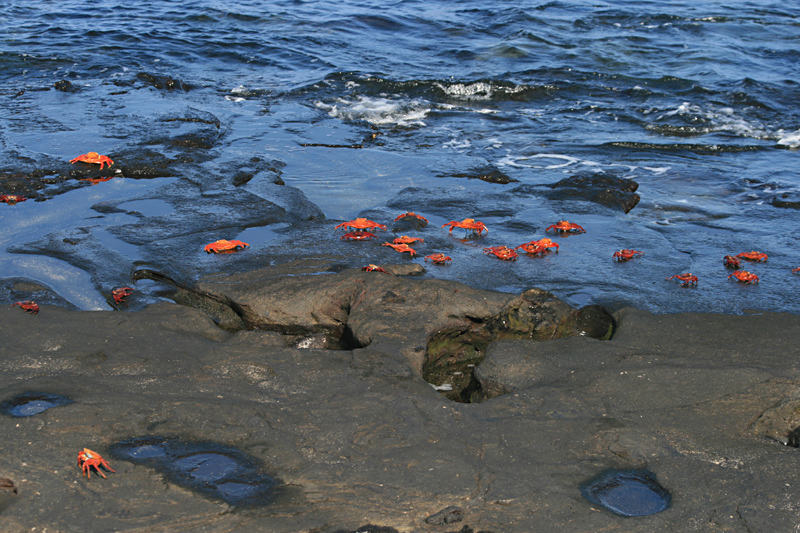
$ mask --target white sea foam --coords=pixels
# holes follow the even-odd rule
[[[705,108],[690,102],[684,102],[676,108],[662,113],[655,119],[657,123],[662,123],[667,119],[677,116],[688,117],[694,125],[686,127],[700,134],[725,132],[744,137],[763,140],[776,139],[776,134],[768,129],[764,124],[742,116],[734,109],[730,107],[720,107],[710,106]],[[650,129],[658,129],[659,125],[657,124],[650,127]]]
[[[317,101],[316,106],[322,109],[326,109],[331,117],[347,120],[364,120],[375,125],[425,126],[424,120],[431,109],[430,103],[422,100],[398,100],[386,98],[361,96],[354,100],[338,99],[336,104],[329,104]]]
[[[800,130],[794,131],[796,132],[787,133],[780,129],[777,133],[781,136],[777,142],[778,145],[785,146],[792,148],[796,148],[800,147]]]

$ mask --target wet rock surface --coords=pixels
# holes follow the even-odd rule
[[[531,325],[553,323],[540,308],[547,302],[552,317],[576,317],[576,310],[556,301],[531,302],[531,296],[480,291],[455,283],[338,269],[331,261],[310,260],[234,275],[216,276],[184,290],[213,294],[237,308],[244,327],[224,330],[202,309],[162,302],[135,312],[81,312],[44,304],[36,316],[8,307],[0,309],[0,387],[6,399],[31,391],[68,397],[74,402],[24,418],[0,417],[5,453],[0,456],[0,477],[13,481],[0,504],[0,531],[167,529],[174,531],[457,531],[528,532],[544,526],[559,531],[654,531],[714,528],[733,531],[786,531],[800,520],[795,502],[797,448],[783,445],[797,426],[800,316],[653,315],[629,308],[614,314],[615,332],[610,341],[579,335],[543,340],[516,337],[488,340],[475,374],[480,382],[504,392],[480,403],[456,403],[438,392],[421,376],[431,340],[438,331],[465,329],[529,312]],[[648,470],[673,498],[670,507],[651,516],[621,517],[583,498],[582,485],[608,470]],[[275,492],[254,506],[226,500],[169,477],[155,465],[181,442],[190,447],[173,454],[194,480],[232,480],[241,465],[276,481]],[[85,446],[102,454],[117,472],[85,479],[74,457]],[[299,335],[350,331],[350,346],[294,348]]]

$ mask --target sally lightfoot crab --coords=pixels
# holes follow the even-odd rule
[[[698,277],[690,273],[681,273],[683,274],[678,274],[670,276],[665,279],[668,281],[674,279],[682,282],[682,286],[697,285],[698,281]]]
[[[100,164],[101,171],[106,163],[109,167],[115,163],[107,156],[98,154],[97,152],[88,152],[88,153],[80,155],[70,161],[70,163],[81,162],[93,164]]]
[[[728,276],[728,280],[733,276],[737,281],[748,284],[759,283],[759,277],[754,274],[744,270],[737,270]]]
[[[352,231],[354,232],[349,232],[343,235],[340,239],[343,240],[358,240],[356,241],[367,240],[373,238],[377,239],[377,235],[374,234],[368,231]]]
[[[437,253],[426,256],[424,259],[426,262],[430,259],[434,264],[445,264],[448,262],[452,262],[452,258],[441,253]]]
[[[623,249],[618,251],[613,254],[613,258],[620,262],[629,260],[637,256],[644,255],[644,252],[631,249]]]
[[[578,225],[565,220],[562,220],[546,228],[545,231],[547,232],[552,230],[553,231],[564,233],[585,233],[585,229]]]
[[[416,250],[409,247],[408,244],[401,243],[399,244],[391,243],[385,242],[387,243],[383,243],[383,246],[387,246],[391,247],[396,251],[401,253],[405,252],[409,252],[410,256],[412,257],[417,254]]]
[[[81,468],[84,475],[90,480],[90,473],[92,468],[105,479],[106,475],[102,472],[101,467],[111,472],[116,472],[110,466],[108,462],[98,453],[86,448],[84,448],[78,455],[78,464]]]
[[[447,223],[442,225],[442,229],[443,228],[450,225],[450,232],[451,234],[454,228],[461,228],[466,230],[475,232],[479,235],[484,231],[489,232],[489,231],[485,224],[481,222],[475,220],[471,218],[467,218],[462,221],[451,221]]]
[[[249,244],[238,240],[225,240],[223,239],[209,244],[204,247],[204,250],[208,253],[222,254],[223,253],[231,253],[250,246]]]
[[[750,252],[745,252],[739,253],[736,257],[750,261],[761,262],[766,262],[768,258],[768,255],[764,253],[756,251],[752,251]]]
[[[39,305],[32,301],[18,301],[11,306],[18,306],[22,309],[28,313],[33,314],[37,314],[39,311]]]
[[[496,246],[492,247],[484,248],[484,253],[488,255],[493,255],[503,260],[512,260],[516,261],[519,255],[512,249],[506,246]]]
[[[369,264],[369,265],[362,267],[362,270],[368,272],[377,272],[386,273],[388,274],[389,272],[383,268],[373,264]]]
[[[556,253],[559,249],[559,245],[548,238],[544,238],[539,240],[534,240],[516,247],[515,249],[519,249],[521,248],[527,253],[533,255],[543,255],[550,251],[551,248],[555,248]]]
[[[128,303],[126,301],[127,296],[130,296],[134,291],[134,289],[129,287],[120,287],[122,288],[113,289],[111,293],[115,303],[119,305]]]
[[[404,218],[411,217],[412,217],[424,222],[426,225],[429,221],[424,217],[413,212],[407,212],[397,216],[397,217],[393,220],[398,221]]]
[[[346,222],[340,224],[335,226],[334,230],[341,229],[367,230],[374,229],[378,229],[385,230],[388,228],[386,226],[364,218],[356,218],[356,219]]]
[[[23,202],[27,200],[27,198],[21,195],[0,195],[0,202],[5,203],[9,205],[13,205],[19,202]]]

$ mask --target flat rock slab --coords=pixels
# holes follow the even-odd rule
[[[44,305],[37,316],[12,308],[0,308],[0,401],[31,390],[63,395],[74,401],[26,418],[1,417],[0,477],[6,481],[0,499],[0,531],[78,530],[350,532],[370,523],[375,531],[446,532],[467,529],[492,532],[569,531],[789,531],[800,521],[795,488],[800,485],[799,450],[782,444],[797,422],[800,316],[651,315],[631,308],[617,313],[618,331],[610,342],[581,337],[544,341],[504,340],[491,343],[477,376],[500,385],[508,392],[482,403],[464,404],[448,401],[420,377],[413,348],[442,322],[489,316],[520,297],[466,291],[450,305],[445,293],[463,289],[459,283],[413,282],[384,275],[384,286],[370,302],[379,302],[389,290],[419,307],[395,316],[363,303],[364,318],[348,317],[365,347],[343,350],[291,348],[279,332],[258,330],[224,331],[201,310],[162,302],[137,312],[82,312]],[[238,449],[281,484],[270,504],[237,508],[171,482],[155,469],[111,457],[111,445],[144,435],[217,444]],[[672,507],[650,517],[625,518],[601,509],[581,497],[581,484],[607,469],[648,469],[672,496]],[[225,294],[261,317],[273,313],[270,302],[281,301],[285,313],[304,318],[292,276],[265,276],[260,284],[249,278],[250,287],[227,280],[207,281],[203,289]],[[103,454],[117,472],[85,479],[76,463],[77,453],[86,447]],[[362,279],[360,271],[327,275],[321,294],[336,284]],[[425,519],[454,506],[459,509],[459,523]],[[428,327],[410,319],[421,306],[435,306]]]

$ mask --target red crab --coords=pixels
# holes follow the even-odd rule
[[[800,267],[794,269],[792,269],[792,272],[795,273],[800,273]]]
[[[698,282],[698,277],[690,273],[685,273],[681,274],[673,275],[665,279],[670,280],[675,279],[682,282],[682,286],[696,285]]]
[[[571,223],[565,220],[556,222],[558,223],[550,226],[545,229],[546,232],[552,230],[557,232],[568,233],[585,233],[584,228],[577,224]]]
[[[497,246],[493,247],[484,248],[484,253],[494,255],[499,258],[505,260],[517,260],[518,254],[512,249],[505,246]]]
[[[471,218],[467,218],[460,222],[456,221],[452,221],[442,225],[442,229],[446,226],[450,226],[450,233],[452,233],[453,229],[457,227],[460,228],[465,229],[468,231],[475,231],[479,236],[484,229],[488,233],[489,231],[485,224],[481,222],[475,220]]]
[[[37,314],[39,311],[39,305],[32,301],[20,301],[13,304],[12,306],[18,306],[25,311],[31,314]]]
[[[741,265],[740,261],[737,257],[729,255],[725,255],[723,259],[723,263],[726,268],[735,269],[739,269]]]
[[[393,244],[412,244],[416,242],[424,243],[424,239],[420,238],[413,237],[409,237],[404,235],[393,240]]]
[[[125,303],[126,297],[130,295],[134,292],[134,289],[129,287],[123,287],[112,290],[111,294],[116,304],[121,304]]]
[[[516,247],[515,249],[522,248],[526,253],[534,255],[543,255],[548,252],[550,248],[554,248],[557,253],[559,249],[559,245],[548,238],[544,238],[537,241],[534,240]]]
[[[23,202],[28,199],[21,195],[0,195],[0,202],[6,203],[9,205],[13,205],[19,202]]]
[[[203,249],[208,253],[231,253],[250,246],[248,244],[238,240],[233,240],[229,241],[223,239],[207,245]]]
[[[376,234],[366,231],[355,231],[344,234],[341,238],[341,240],[366,240],[372,238],[377,238]]]
[[[751,261],[762,262],[766,262],[768,258],[767,254],[756,251],[752,251],[750,252],[745,252],[737,254],[736,258],[739,258]]]
[[[612,257],[620,261],[627,261],[638,255],[644,255],[644,252],[634,250],[630,249],[624,249],[614,253]]]
[[[384,246],[388,246],[392,247],[396,251],[401,253],[404,252],[409,252],[411,257],[412,257],[418,253],[406,244],[401,243],[399,244],[390,243],[386,242],[388,243],[383,243]]]
[[[749,284],[755,283],[759,283],[759,277],[756,275],[744,270],[737,270],[729,275],[728,278],[735,277],[737,281]]]
[[[108,462],[99,454],[85,447],[78,455],[78,464],[81,468],[84,475],[90,480],[90,473],[92,466],[102,477],[107,478],[100,468],[101,467],[112,472],[116,472],[110,466]]]
[[[401,220],[403,218],[409,217],[413,217],[425,222],[427,225],[428,221],[425,217],[424,217],[413,212],[407,212],[400,215],[395,218],[395,221]]]
[[[352,228],[356,230],[364,230],[376,228],[383,230],[387,230],[386,226],[364,218],[356,218],[356,219],[346,222],[340,224],[335,226],[334,230],[342,228],[345,229]]]
[[[370,264],[361,268],[363,271],[372,272],[376,272],[389,273],[388,271],[378,266],[373,264]]]
[[[80,155],[70,161],[70,163],[81,162],[95,164],[100,164],[101,171],[106,163],[110,167],[114,162],[107,156],[98,154],[97,152],[88,152],[88,153]]]
[[[426,261],[429,259],[435,264],[446,264],[446,262],[452,262],[452,258],[441,253],[431,254],[432,255],[425,256],[424,260]]]

